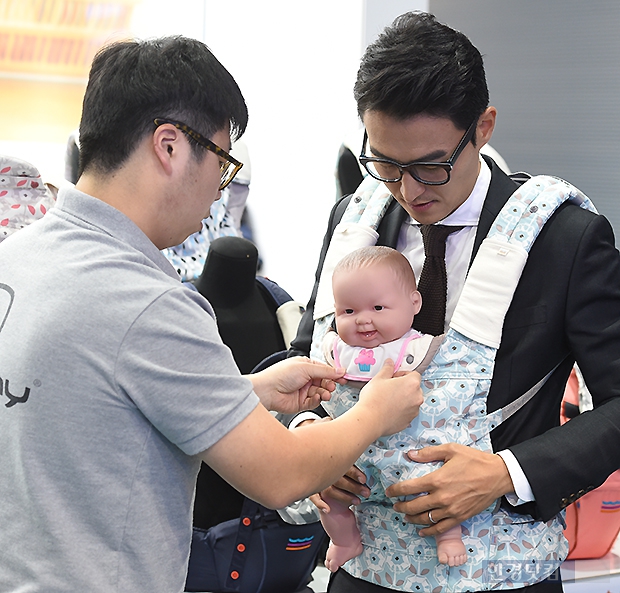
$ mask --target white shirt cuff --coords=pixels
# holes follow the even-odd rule
[[[504,450],[497,453],[503,460],[507,468],[515,490],[515,494],[510,493],[506,494],[506,498],[511,505],[516,506],[527,502],[531,502],[535,500],[530,484],[514,454],[509,450]]]
[[[319,420],[322,418],[315,413],[310,411],[306,411],[299,414],[292,419],[288,426],[289,429],[293,429],[303,422],[307,420]]]

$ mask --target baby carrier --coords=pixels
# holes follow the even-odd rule
[[[434,537],[423,537],[393,509],[394,501],[385,496],[385,488],[398,481],[423,475],[436,468],[438,464],[413,464],[406,456],[407,450],[450,442],[492,452],[490,432],[534,397],[553,371],[526,393],[502,409],[488,414],[486,404],[505,317],[532,245],[544,224],[561,204],[570,199],[584,209],[595,210],[587,197],[567,182],[554,177],[538,176],[529,179],[512,195],[498,216],[474,259],[447,333],[422,376],[424,402],[417,417],[405,431],[378,440],[369,447],[356,464],[366,475],[371,494],[354,510],[365,548],[362,554],[345,564],[346,571],[355,577],[400,590],[456,592],[528,587],[552,574],[566,558],[568,547],[563,534],[563,518],[559,516],[545,523],[494,505],[460,525],[468,556],[467,564],[451,568],[438,562]],[[353,197],[333,235],[318,287],[311,357],[323,359],[321,343],[333,320],[333,298],[331,294],[331,276],[334,266],[343,255],[357,248],[375,244],[378,236],[376,228],[392,198],[383,185],[368,177]],[[339,416],[357,402],[358,389],[351,385],[339,386],[331,401],[323,404],[331,416]]]

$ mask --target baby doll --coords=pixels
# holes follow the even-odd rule
[[[344,257],[334,269],[332,283],[335,307],[336,332],[330,331],[322,344],[327,361],[346,370],[345,378],[356,381],[368,381],[373,375],[373,370],[380,370],[386,357],[394,360],[396,371],[424,369],[434,352],[432,345],[436,338],[420,334],[412,329],[412,321],[421,308],[421,296],[417,289],[415,276],[408,260],[399,252],[391,248],[378,246],[359,249]],[[331,540],[326,557],[325,566],[334,573],[345,562],[361,553],[362,545],[354,514],[350,508],[326,495],[321,495],[331,510],[321,516],[322,523]],[[466,550],[461,538],[461,527],[457,526],[443,534],[436,536],[438,561],[455,567],[466,562]]]

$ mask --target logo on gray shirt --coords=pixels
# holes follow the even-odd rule
[[[14,292],[12,288],[7,285],[0,283],[0,333],[6,322],[14,300]],[[8,378],[4,379],[0,376],[0,396],[5,395],[9,400],[5,405],[8,409],[18,403],[26,403],[30,394],[30,388],[26,387],[22,395],[18,396],[11,392]]]
[[[0,332],[5,324],[14,299],[14,292],[12,288],[7,285],[0,283]]]

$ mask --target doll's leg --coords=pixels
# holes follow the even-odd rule
[[[321,513],[321,522],[331,541],[326,554],[325,565],[331,572],[335,572],[347,561],[359,555],[362,551],[361,539],[354,515],[350,508],[342,503],[329,497],[323,497],[331,509],[329,513]]]
[[[456,566],[464,564],[467,560],[467,553],[462,538],[461,526],[459,525],[444,533],[436,535],[437,550],[439,562],[451,566]]]

